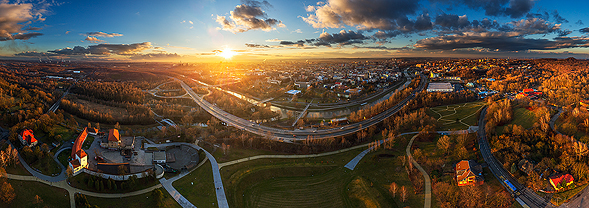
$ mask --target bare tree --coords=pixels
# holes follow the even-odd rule
[[[389,190],[391,193],[394,198],[396,196],[397,188],[398,188],[396,183],[394,182],[392,182],[389,186]]]
[[[402,185],[401,190],[401,198],[402,202],[406,202],[407,198],[407,191],[404,185],[403,187]]]

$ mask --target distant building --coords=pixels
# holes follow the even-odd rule
[[[18,136],[19,140],[23,146],[27,146],[31,147],[35,146],[38,142],[35,138],[31,129],[24,129]]]
[[[96,136],[98,134],[99,130],[95,128],[89,128],[88,132],[91,136],[92,135]]]
[[[454,90],[454,88],[451,83],[443,82],[445,83],[429,83],[428,87],[427,92],[453,92]]]
[[[310,84],[310,82],[295,82],[295,83],[294,85],[299,88],[304,89],[306,89]]]
[[[482,167],[474,161],[472,160],[463,160],[456,164],[455,168],[456,178],[459,187],[460,186],[475,185],[479,185],[483,184],[484,180],[484,179],[482,175]]]
[[[574,182],[574,178],[569,174],[558,174],[560,175],[556,175],[549,178],[550,183],[556,191],[560,190],[570,185]]]
[[[71,159],[69,163],[69,165],[72,171],[73,171],[73,175],[76,175],[81,172],[82,169],[86,168],[88,164],[87,161],[87,155],[83,149],[82,151],[82,146],[88,134],[88,128],[85,128],[82,132],[76,139],[72,148]]]

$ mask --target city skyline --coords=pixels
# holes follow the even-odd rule
[[[551,1],[513,0],[474,1],[468,0],[451,1],[447,0],[413,1],[397,0],[358,1],[344,0],[316,1],[232,1],[121,2],[115,1],[87,2],[21,2],[3,1],[0,5],[0,18],[6,19],[0,25],[0,56],[4,59],[21,59],[26,60],[51,59],[100,61],[182,61],[189,62],[235,60],[259,60],[283,58],[358,58],[421,57],[444,57],[467,58],[490,57],[535,58],[552,57],[559,58],[574,57],[584,59],[589,58],[589,20],[578,8],[586,8],[589,3],[582,1],[562,3]]]

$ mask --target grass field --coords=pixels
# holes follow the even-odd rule
[[[126,193],[140,190],[151,187],[160,183],[158,180],[151,180],[147,178],[141,178],[137,179],[135,185],[131,186],[128,181],[115,181],[117,188],[116,190],[110,190],[107,188],[107,180],[96,176],[92,176],[86,173],[82,173],[68,179],[67,179],[71,186],[77,188],[88,191],[103,193]],[[93,187],[89,187],[87,183],[90,178],[94,180],[100,179],[103,183],[104,189],[99,191]],[[125,183],[125,188],[121,189],[121,183]]]
[[[499,135],[503,133],[503,129],[508,125],[512,124],[521,126],[525,129],[527,129],[531,128],[536,120],[534,113],[534,112],[529,110],[525,108],[518,108],[514,109],[513,114],[512,121],[509,123],[502,126],[498,126],[496,132],[497,130],[497,135]]]
[[[83,146],[82,144],[82,149],[89,149],[95,138],[93,137],[95,136],[88,136],[84,142]]]
[[[132,208],[146,208],[157,207],[151,198],[151,192],[143,194],[129,197],[121,198],[101,198],[89,196],[86,196],[90,205],[95,205],[101,208],[117,208],[121,207]],[[181,207],[169,194],[165,189],[161,188],[160,189],[164,195],[163,203],[162,207],[171,208],[177,208]]]
[[[50,175],[59,174],[61,171],[61,169],[57,163],[53,158],[49,156],[45,156],[44,158],[38,160],[31,164],[30,165],[31,168],[38,170],[42,173],[46,175]]]
[[[407,206],[414,207],[423,206],[423,195],[409,196],[409,200],[405,203],[401,203],[399,199],[394,199],[388,192],[388,185],[393,181],[402,186],[407,186],[408,192],[412,193],[412,189],[406,173],[402,167],[397,166],[398,161],[395,157],[402,154],[400,150],[381,150],[368,154],[353,171],[342,167],[364,149],[358,149],[334,155],[316,158],[298,159],[261,159],[225,167],[221,171],[229,204],[236,207],[403,207]]]
[[[24,167],[19,161],[18,164],[16,164],[5,167],[6,172],[10,174],[21,175],[31,175]]]
[[[469,102],[471,103],[455,104],[456,105],[440,106],[434,107],[429,109],[426,113],[434,118],[438,120],[438,130],[466,129],[470,126],[474,126],[477,125],[477,112],[486,104],[483,102]]]
[[[227,155],[223,155],[223,153],[220,148],[216,151],[212,151],[212,147],[211,149],[209,144],[205,146],[209,146],[205,149],[210,152],[214,156],[217,161],[217,162],[221,163],[225,162],[253,156],[258,155],[272,155],[285,154],[283,153],[270,151],[266,150],[250,149],[246,149],[238,147],[229,149],[228,153]]]
[[[57,157],[60,162],[64,167],[68,167],[69,163],[68,159],[71,154],[71,150],[65,150],[61,152]]]
[[[37,207],[53,207],[57,208],[68,207],[70,206],[69,201],[69,196],[66,190],[54,187],[37,182],[30,181],[8,180],[8,181],[12,186],[15,192],[16,197],[10,204],[6,204],[3,202],[0,203],[0,208],[4,208]],[[42,202],[36,205],[34,200],[37,195],[41,198]]]
[[[173,183],[173,186],[190,202],[197,207],[218,207],[217,204],[216,194],[214,185],[213,180],[211,163],[208,161],[200,167],[189,174],[178,180]]]
[[[589,185],[588,184],[584,184],[586,185],[579,186],[573,189],[557,193],[555,193],[551,199],[551,202],[556,205],[559,206],[565,202],[565,199],[569,199],[571,198],[580,192],[585,188]]]

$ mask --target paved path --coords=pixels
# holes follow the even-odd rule
[[[144,148],[155,147],[161,147],[181,145],[186,145],[198,150],[203,150],[206,155],[212,166],[213,178],[217,199],[217,203],[220,208],[229,208],[224,189],[221,176],[219,170],[220,169],[215,158],[206,150],[194,144],[177,142],[171,142],[173,143],[157,144],[145,144]],[[186,207],[196,207],[178,193],[176,189],[171,185],[173,181],[167,182],[171,180],[164,180],[165,185],[164,187],[176,200],[181,206]],[[179,178],[181,177],[177,177],[174,181]]]
[[[275,159],[273,158],[288,159],[309,158],[325,156],[336,154],[360,148],[369,146],[369,144],[363,144],[361,145],[360,145],[344,149],[331,152],[321,153],[317,154],[301,155],[259,155],[240,159],[227,162],[226,162],[219,164],[219,169],[228,166],[243,162],[259,159]]]
[[[411,147],[414,141],[414,140],[419,134],[412,137],[406,149],[406,153],[410,162],[412,162],[415,167],[422,173],[425,180],[424,199],[424,208],[430,208],[431,206],[431,183],[430,178],[426,171],[413,159],[411,152]]]

